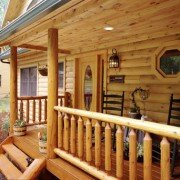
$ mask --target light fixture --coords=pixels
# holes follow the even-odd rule
[[[111,26],[107,26],[103,28],[105,29],[104,30],[108,31],[112,31],[114,28]]]
[[[119,66],[119,57],[117,53],[117,50],[116,49],[112,49],[112,54],[109,59],[109,68],[118,68]]]

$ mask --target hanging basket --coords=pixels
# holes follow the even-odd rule
[[[21,127],[13,126],[14,135],[17,136],[24,136],[26,133],[26,126]]]
[[[38,68],[38,72],[43,76],[47,76],[48,74],[48,72],[47,65],[42,65],[44,66],[39,66]]]
[[[39,140],[39,152],[44,154],[47,153],[47,141],[45,141]]]

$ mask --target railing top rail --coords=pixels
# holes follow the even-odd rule
[[[70,114],[77,115],[82,117],[86,117],[90,119],[93,119],[105,122],[117,124],[116,125],[126,126],[131,128],[140,130],[144,131],[158,135],[176,139],[180,140],[180,128],[178,127],[163,124],[153,123],[155,122],[143,121],[134,119],[126,117],[122,117],[113,115],[106,114],[95,112],[91,113],[93,112],[82,110],[64,107],[59,106],[55,106],[54,108],[55,110]]]
[[[47,96],[23,96],[21,97],[16,98],[19,100],[34,100],[43,99],[47,99]],[[62,95],[59,95],[58,98],[63,98],[66,96]]]

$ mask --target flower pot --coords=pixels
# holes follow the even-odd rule
[[[47,153],[47,141],[45,141],[39,140],[39,149],[40,153]]]
[[[135,119],[138,113],[136,112],[129,112],[129,117]]]
[[[26,133],[26,126],[21,127],[13,126],[14,135],[17,136],[24,136]]]

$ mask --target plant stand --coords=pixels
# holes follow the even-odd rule
[[[13,126],[14,135],[17,136],[24,136],[26,133],[26,126],[22,127]]]
[[[39,140],[39,149],[40,153],[44,153],[43,154],[47,153],[47,142],[45,141]]]

